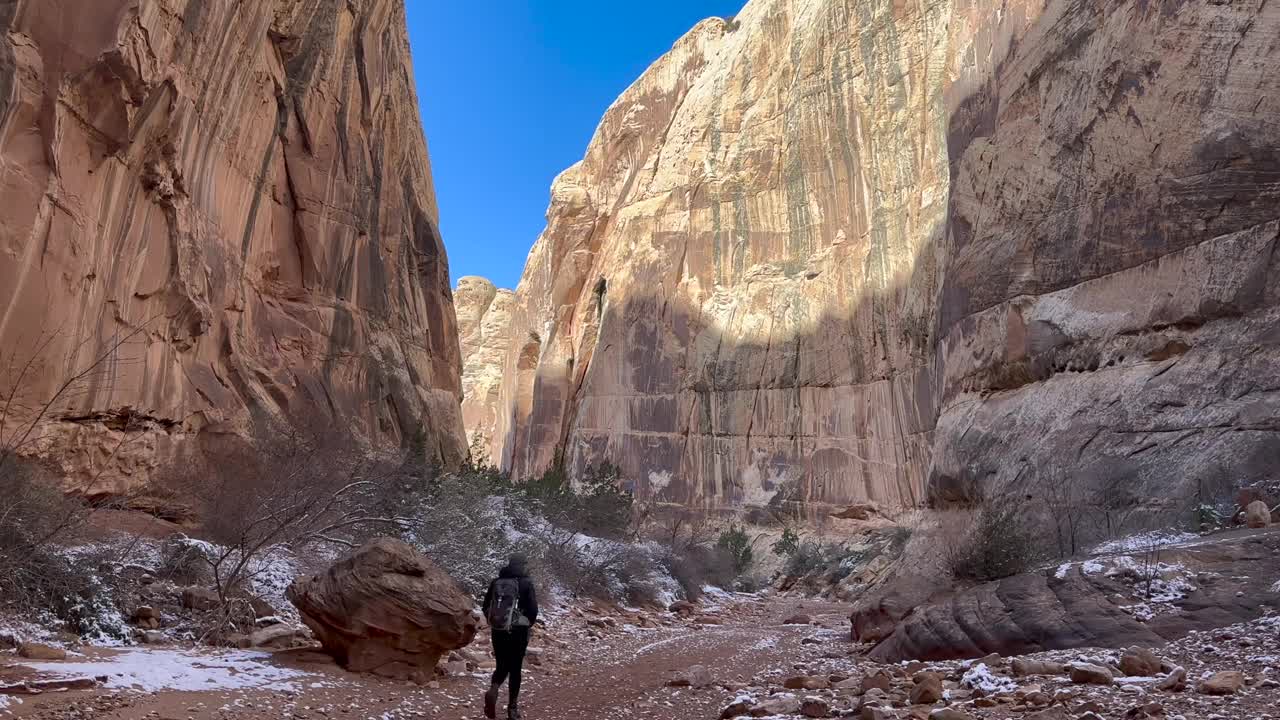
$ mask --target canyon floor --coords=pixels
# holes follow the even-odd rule
[[[774,717],[971,718],[1034,718],[1038,720],[1163,717],[1191,719],[1280,718],[1280,615],[1192,636],[1153,650],[1167,665],[1185,668],[1188,687],[1175,693],[1156,689],[1162,677],[1122,677],[1106,686],[1073,684],[1068,676],[1015,677],[1008,660],[989,658],[990,667],[958,662],[877,665],[860,657],[866,648],[849,642],[845,605],[765,595],[719,595],[705,599],[694,613],[576,612],[554,616],[533,643],[535,656],[526,672],[523,711],[530,720],[629,718],[652,720],[715,719],[736,702],[743,714]],[[422,686],[347,674],[316,652],[232,653],[149,647],[113,651],[95,650],[61,663],[34,664],[0,653],[0,683],[52,676],[108,676],[105,687],[21,697],[0,695],[0,717],[71,720],[84,718],[192,720],[362,718],[388,720],[413,718],[466,719],[482,717],[478,700],[486,682],[487,657],[479,640],[471,649],[472,669]],[[945,700],[911,706],[912,677],[927,669],[944,678]],[[1032,659],[1118,665],[1118,651],[1085,649],[1038,654]],[[1199,679],[1220,671],[1241,671],[1242,686],[1229,696],[1200,693]],[[874,699],[885,708],[871,715],[862,706]],[[693,687],[674,687],[672,681],[684,675]],[[960,714],[934,715],[946,707]]]

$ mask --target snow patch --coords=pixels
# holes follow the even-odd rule
[[[174,650],[131,650],[99,660],[72,662],[23,663],[36,671],[59,677],[107,676],[106,688],[142,692],[173,691],[188,692],[234,690],[253,688],[267,688],[281,690],[295,689],[295,681],[306,676],[304,672],[268,665],[263,662],[271,656],[267,653],[247,652],[202,653]]]
[[[1156,548],[1199,540],[1200,536],[1192,533],[1175,531],[1166,529],[1147,532],[1105,542],[1093,548],[1090,554],[1095,555],[1141,552]]]
[[[985,663],[978,663],[965,672],[960,682],[963,686],[970,689],[981,690],[985,693],[989,694],[1013,692],[1017,690],[1017,685],[1011,679],[995,675]]]

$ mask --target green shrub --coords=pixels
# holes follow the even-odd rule
[[[744,527],[733,524],[729,528],[721,533],[717,542],[717,548],[728,555],[732,563],[735,579],[747,573],[754,563],[754,556],[751,541]]]

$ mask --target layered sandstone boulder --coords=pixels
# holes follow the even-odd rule
[[[445,464],[460,460],[466,448],[458,410],[460,365],[447,262],[440,237],[430,166],[413,84],[402,0],[260,0],[174,0],[138,3],[127,0],[15,0],[0,5],[0,194],[6,201],[0,224],[0,343],[6,359],[36,360],[22,384],[23,407],[38,406],[81,368],[95,368],[56,403],[27,449],[54,463],[76,489],[96,494],[121,491],[145,476],[185,441],[206,432],[251,434],[284,416],[331,417],[379,444],[396,444],[422,437],[429,453]],[[31,419],[11,411],[10,424]]]
[[[326,650],[348,671],[370,673],[401,679],[428,680],[443,654],[467,646],[474,638],[480,621],[472,600],[447,574],[419,552],[401,541],[379,538],[344,557],[322,574],[295,579],[286,594]]]
[[[1272,120],[1280,109],[1279,7],[1119,0],[1087,4],[1058,0],[913,4],[814,0],[753,0],[733,19],[699,23],[611,106],[582,159],[555,181],[547,220],[515,295],[491,454],[519,477],[536,473],[562,454],[573,471],[605,458],[621,465],[643,494],[707,508],[762,503],[784,490],[799,500],[846,505],[866,501],[889,505],[970,501],[987,486],[1009,483],[1122,487],[1127,496],[1169,511],[1186,496],[1267,474],[1280,456],[1277,323],[1280,319],[1280,131]]]
[[[469,276],[459,279],[454,295],[457,314],[462,363],[462,417],[467,434],[468,446],[478,454],[487,454],[492,446],[506,354],[509,344],[510,314],[514,296],[513,291],[496,288],[488,279]],[[487,457],[476,460],[493,460]]]
[[[883,662],[916,659],[979,658],[993,652],[1009,656],[1048,650],[1093,647],[1126,648],[1136,643],[1153,648],[1192,632],[1212,629],[1259,618],[1280,596],[1273,579],[1280,574],[1280,533],[1225,535],[1183,547],[1167,548],[1159,553],[1160,562],[1146,568],[1143,556],[1106,558],[1024,573],[929,598],[921,593],[910,607],[861,604],[852,617],[855,639],[877,642],[868,657]],[[1145,665],[1143,674],[1154,675],[1162,666],[1150,657],[1138,659]],[[1120,665],[1133,675],[1137,662]],[[859,628],[882,631],[859,635]]]

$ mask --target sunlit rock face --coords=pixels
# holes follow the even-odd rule
[[[36,353],[38,371],[24,378],[23,396],[40,400],[120,338],[128,338],[75,392],[62,396],[25,451],[53,462],[75,488],[95,494],[122,490],[147,475],[186,442],[207,433],[257,434],[286,416],[345,427],[380,445],[421,441],[441,463],[460,461],[466,450],[458,406],[460,365],[454,314],[427,152],[412,77],[403,0],[146,0],[9,0],[0,5],[0,167],[0,347],[22,359]]]
[[[462,415],[469,446],[477,454],[476,462],[493,461],[487,454],[491,448],[508,341],[511,306],[515,298],[513,291],[497,288],[487,279],[470,276],[460,278],[454,293],[462,357]]]
[[[555,180],[546,229],[533,248],[516,295],[491,455],[520,476],[537,473],[561,454],[573,470],[604,459],[621,464],[641,492],[708,509],[765,502],[790,482],[802,499],[821,504],[867,499],[902,505],[969,496],[985,483],[1054,472],[1124,478],[1134,492],[1182,489],[1199,478],[1256,474],[1279,456],[1276,260],[1280,78],[1275,72],[1280,8],[1171,2],[945,2],[926,4],[824,0],[753,0],[735,19],[703,21],[609,108],[583,159]]]

